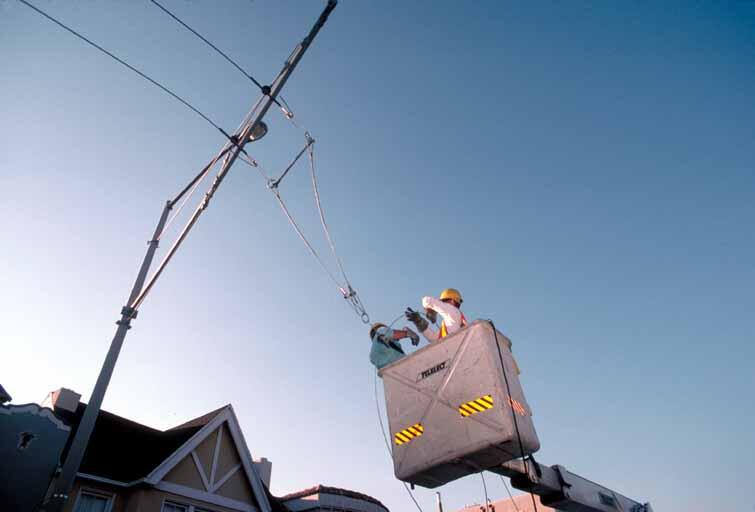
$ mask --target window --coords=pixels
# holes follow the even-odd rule
[[[208,509],[196,507],[192,505],[186,505],[168,501],[164,501],[161,512],[214,512]]]
[[[110,512],[114,496],[86,490],[82,490],[78,498],[75,509],[76,512]]]
[[[178,504],[167,501],[163,503],[162,512],[188,512],[189,508],[188,506]]]

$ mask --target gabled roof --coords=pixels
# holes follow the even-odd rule
[[[213,432],[226,423],[241,460],[240,468],[251,485],[254,495],[263,512],[271,512],[271,496],[259,477],[232,407],[228,405],[165,431],[157,430],[105,411],[100,411],[90,440],[79,470],[79,475],[86,478],[104,479],[118,485],[130,486],[137,484],[160,486],[171,485],[162,482],[163,477],[189,454]],[[80,403],[76,412],[69,420],[75,432],[87,406]],[[210,493],[203,497],[214,499]]]
[[[0,404],[4,403],[9,402],[13,399],[12,398],[2,386],[1,384],[0,386]]]
[[[157,430],[105,411],[101,409],[80,467],[79,472],[122,482],[130,482],[144,477],[148,474],[197,432],[202,428],[200,424],[163,431]],[[71,422],[73,427],[77,428],[87,404],[80,403]]]
[[[198,417],[194,419],[169,429],[171,431],[179,430],[196,427],[203,427],[211,421],[220,413],[226,408],[230,407],[230,403],[206,414]]]

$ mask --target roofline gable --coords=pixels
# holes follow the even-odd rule
[[[262,512],[271,512],[271,506],[261,480],[254,465],[253,461],[234,411],[230,404],[221,409],[219,413],[169,456],[148,475],[143,479],[146,483],[157,486],[167,474],[173,468],[183,459],[191,456],[192,452],[214,431],[226,423],[237,451],[241,459],[244,471],[250,483],[255,497],[260,505]]]

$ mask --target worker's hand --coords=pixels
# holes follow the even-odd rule
[[[425,308],[425,314],[427,318],[431,323],[435,324],[437,320],[437,312],[434,310],[429,308]]]
[[[405,329],[407,338],[409,338],[410,339],[413,346],[417,346],[418,345],[420,340],[419,335],[409,328],[407,326]]]
[[[428,327],[428,323],[419,313],[415,311],[410,308],[407,308],[405,314],[406,318],[415,325],[420,332],[424,332]]]

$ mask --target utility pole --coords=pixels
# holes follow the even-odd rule
[[[327,4],[307,36],[296,47],[271,85],[263,87],[263,94],[256,103],[252,113],[220,154],[210,165],[214,164],[221,155],[225,155],[221,168],[209,190],[150,280],[144,284],[169,213],[174,205],[187,189],[165,205],[139,271],[127,303],[121,310],[121,318],[116,322],[118,326],[88,404],[81,419],[61,470],[54,483],[53,492],[49,500],[40,508],[44,512],[63,512],[90,438],[121,349],[132,320],[136,318],[138,308],[159,277],[163,270],[209,203],[214,194],[251,137],[288,80],[293,71],[337,4],[337,0],[328,0]]]

